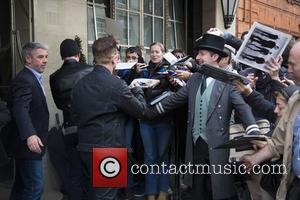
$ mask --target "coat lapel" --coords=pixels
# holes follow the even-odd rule
[[[43,90],[40,84],[35,76],[30,70],[25,67],[24,66],[24,70],[26,70],[27,74],[29,74],[35,83],[36,85],[39,89],[40,95],[43,102],[48,112],[49,112],[47,104],[45,95],[44,94]]]
[[[223,90],[225,86],[225,83],[221,82],[216,80],[215,84],[214,84],[210,99],[210,101],[208,111],[207,121],[209,121],[210,118],[214,110],[217,106],[217,102],[218,103],[221,96],[224,90]]]
[[[191,90],[192,98],[191,99],[193,104],[191,105],[195,105],[196,96],[202,80],[202,79],[203,78],[199,79],[196,81],[194,83],[193,87],[191,87],[192,91]]]
[[[200,77],[200,74],[198,79],[198,76],[192,84],[190,94],[189,100],[190,102],[192,114],[191,117],[191,122],[195,121],[194,120],[194,116],[195,104],[197,92],[200,86],[202,79],[202,74]]]

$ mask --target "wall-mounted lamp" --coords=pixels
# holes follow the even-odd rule
[[[230,28],[231,25],[234,20],[234,19],[236,12],[237,7],[239,0],[221,0],[222,4],[223,15],[224,21],[224,26],[226,29]]]

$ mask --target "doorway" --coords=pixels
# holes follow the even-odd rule
[[[0,22],[1,26],[0,33],[0,98],[5,101],[9,100],[8,99],[9,88],[11,81],[15,76],[17,72],[21,70],[23,67],[21,56],[21,51],[22,45],[29,41],[33,41],[33,33],[32,29],[33,19],[33,0],[3,0],[0,4]],[[6,164],[0,165],[0,199],[6,200],[8,197],[10,189],[13,179],[13,162],[11,158]],[[5,140],[6,135],[5,131],[2,131],[0,135],[5,147],[9,142],[9,140]]]
[[[21,51],[22,45],[29,41],[33,41],[33,33],[32,29],[33,19],[33,0],[3,0],[0,5],[0,23],[2,27],[0,30],[0,95],[1,99],[7,100],[8,90],[11,80],[15,77],[16,73],[22,69],[23,67],[21,59]]]

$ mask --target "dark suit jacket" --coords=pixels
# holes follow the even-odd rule
[[[215,149],[213,148],[229,140],[229,127],[231,115],[233,109],[238,112],[244,125],[247,127],[256,123],[249,106],[245,102],[240,94],[230,85],[216,80],[212,92],[209,104],[208,115],[206,123],[207,127],[209,154],[210,163],[213,165],[224,165],[228,163],[229,153],[229,149]],[[188,123],[186,145],[186,164],[193,163],[193,146],[192,131],[194,119],[196,94],[202,80],[202,75],[199,73],[194,73],[189,80],[186,86],[173,95],[164,100],[155,106],[160,113],[167,112],[188,102]],[[217,199],[232,197],[235,194],[234,179],[233,175],[220,175],[212,174],[211,177],[213,193],[213,197]],[[185,176],[185,183],[191,187],[193,183],[193,177],[190,173]],[[220,172],[217,168],[215,172]]]
[[[3,102],[0,98],[0,133],[2,129],[11,119],[11,118],[9,110],[8,110],[6,105],[5,102]]]
[[[41,159],[45,151],[45,145],[47,144],[47,140],[49,121],[49,114],[47,105],[45,97],[42,89],[38,81],[35,76],[31,71],[26,68],[19,72],[15,79],[13,81],[11,87],[11,94],[10,107],[13,119],[17,127],[16,131],[17,135],[14,142],[16,142],[15,149],[15,157],[22,159]],[[35,134],[39,137],[44,145],[42,149],[42,154],[38,154],[30,151],[27,145],[27,138]]]

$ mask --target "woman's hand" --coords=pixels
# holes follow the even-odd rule
[[[188,71],[182,70],[176,70],[177,75],[180,80],[186,80],[190,78],[188,77],[190,77],[192,73]]]
[[[147,69],[147,65],[143,63],[137,63],[135,66],[136,73],[140,73],[142,71]]]
[[[266,63],[265,68],[270,72],[268,72],[270,76],[273,80],[277,80],[280,81],[279,75],[279,71],[281,66],[281,64],[283,60],[281,56],[279,57],[275,60],[275,59],[271,57]]]

